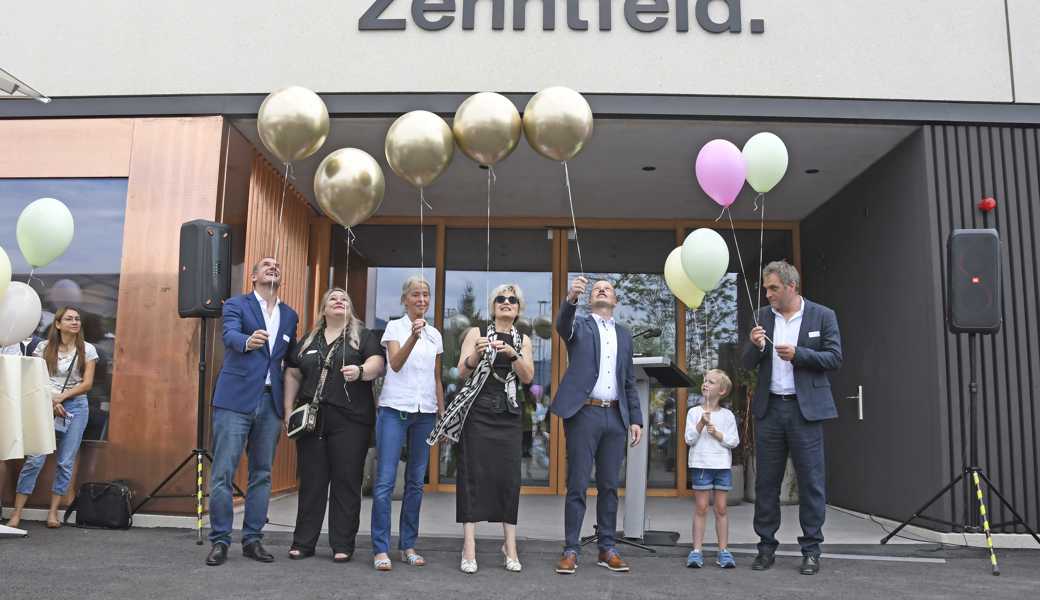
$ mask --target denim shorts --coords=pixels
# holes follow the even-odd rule
[[[732,474],[731,469],[715,469],[693,468],[691,489],[695,490],[706,491],[710,490],[729,491],[732,489]]]

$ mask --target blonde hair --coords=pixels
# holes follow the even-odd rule
[[[403,305],[407,297],[412,288],[420,285],[425,286],[428,293],[431,293],[431,288],[429,282],[423,277],[419,275],[414,275],[407,278],[403,283],[400,301]]]
[[[720,379],[720,383],[723,388],[723,392],[720,396],[727,396],[732,389],[732,381],[726,372],[720,369],[710,369],[705,376],[714,374]]]
[[[525,307],[525,300],[521,288],[516,284],[502,284],[493,289],[488,297],[489,315],[489,320],[493,321],[495,317],[494,308],[495,310],[495,298],[505,292],[510,291],[514,293],[518,301],[518,309],[514,318],[514,323],[518,320]]]
[[[343,288],[333,287],[323,294],[315,320],[317,325],[309,332],[304,341],[300,346],[299,353],[302,357],[303,352],[309,347],[318,333],[326,328],[325,309],[331,295],[337,292],[343,293],[347,306],[347,323],[345,327],[346,337],[348,342],[352,348],[359,351],[362,325],[354,313],[352,300]]]

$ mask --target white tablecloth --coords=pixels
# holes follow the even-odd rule
[[[19,458],[32,454],[49,454],[55,451],[56,443],[48,375],[45,361],[41,358],[5,355],[0,357],[0,460]]]

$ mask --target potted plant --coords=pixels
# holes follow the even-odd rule
[[[737,419],[740,430],[741,443],[734,455],[734,460],[739,453],[744,469],[744,499],[753,503],[756,498],[755,486],[756,478],[755,439],[755,420],[751,407],[757,384],[757,371],[739,368],[733,381],[735,392],[733,396],[732,409]],[[781,505],[799,504],[797,480],[790,457],[788,457],[784,475],[781,485],[780,500]],[[742,397],[741,402],[735,399]]]

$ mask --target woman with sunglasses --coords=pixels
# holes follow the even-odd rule
[[[456,520],[463,525],[464,541],[460,569],[466,573],[476,573],[475,530],[477,522],[502,522],[505,542],[502,551],[506,570],[513,572],[521,571],[516,542],[516,528],[521,480],[522,434],[522,384],[530,384],[534,371],[530,338],[518,332],[515,325],[524,307],[522,290],[515,284],[500,285],[490,294],[489,307],[493,320],[485,333],[474,327],[468,331],[463,341],[458,368],[464,379],[475,371],[485,378],[465,418],[457,446]]]
[[[89,406],[86,394],[93,386],[95,367],[99,356],[95,347],[86,341],[82,329],[82,312],[74,307],[68,306],[58,309],[46,340],[40,341],[33,354],[44,359],[49,373],[57,443],[57,448],[54,454],[57,460],[47,521],[47,528],[58,528],[61,524],[58,517],[58,508],[69,487],[75,462],[89,417]],[[19,526],[23,509],[35,487],[38,476],[46,460],[46,455],[34,455],[26,457],[17,481],[14,511],[8,523],[12,527]]]
[[[319,407],[315,431],[297,437],[298,469],[300,484],[297,518],[289,559],[298,560],[313,556],[328,504],[329,508],[329,541],[335,562],[347,562],[352,558],[359,526],[363,472],[376,414],[372,381],[384,373],[384,358],[378,337],[365,327],[354,314],[350,298],[342,288],[332,288],[323,295],[316,326],[287,360],[284,395],[286,425],[293,409],[318,397]]]

